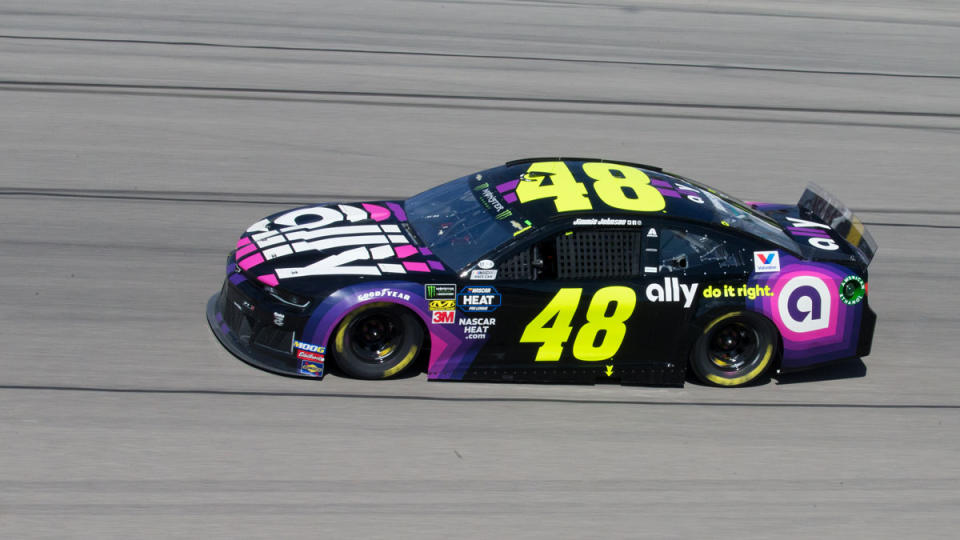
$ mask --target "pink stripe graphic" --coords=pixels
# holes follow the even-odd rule
[[[257,249],[255,245],[251,243],[240,249],[236,253],[235,258],[239,259],[249,254]]]
[[[251,243],[251,239],[248,237],[241,237],[238,241],[236,245],[238,248]]]
[[[258,253],[248,257],[239,262],[239,266],[244,270],[247,270],[264,262],[264,258]]]
[[[413,246],[409,245],[403,245],[393,248],[397,256],[401,258],[405,258],[417,254],[418,249]]]
[[[368,212],[373,220],[379,222],[388,219],[391,215],[389,210],[381,206],[362,203],[363,208]]]
[[[277,286],[279,282],[277,278],[272,274],[268,274],[266,275],[262,275],[257,277],[258,280],[270,286]]]
[[[403,261],[403,265],[408,271],[421,272],[430,272],[430,268],[425,263],[419,262],[411,262]]]

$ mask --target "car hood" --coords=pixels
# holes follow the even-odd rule
[[[234,257],[237,266],[245,274],[267,285],[298,291],[312,290],[317,279],[332,276],[355,276],[361,279],[397,278],[405,274],[428,274],[448,271],[444,264],[420,243],[407,221],[402,201],[381,201],[344,204],[333,203],[302,207],[272,215],[251,225],[238,241]]]

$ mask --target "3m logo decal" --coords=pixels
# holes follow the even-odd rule
[[[822,279],[811,276],[798,276],[787,282],[781,290],[777,299],[778,312],[785,327],[792,332],[801,333],[812,332],[829,328],[833,301],[831,289]]]
[[[454,324],[456,317],[456,311],[434,311],[432,314],[432,324]]]
[[[778,251],[773,251],[758,251],[754,252],[754,264],[756,272],[780,272],[780,259]]]

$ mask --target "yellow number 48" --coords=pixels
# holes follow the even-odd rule
[[[642,212],[653,212],[663,210],[666,204],[663,196],[655,187],[651,186],[649,177],[641,170],[635,167],[611,163],[590,162],[582,164],[584,173],[594,181],[593,188],[599,198],[609,206],[620,210]],[[585,185],[577,181],[565,163],[560,161],[532,163],[525,174],[525,180],[519,183],[516,189],[517,196],[521,203],[548,198],[553,198],[557,212],[592,210],[592,205]]]
[[[626,333],[625,321],[632,315],[636,305],[636,293],[632,288],[621,286],[610,286],[598,290],[594,295],[587,309],[587,323],[580,328],[575,338],[572,351],[574,358],[584,361],[602,361],[613,357],[621,346]],[[563,347],[572,332],[572,321],[582,296],[582,288],[561,288],[542,311],[535,316],[525,328],[520,339],[520,343],[542,343],[536,354],[535,361],[558,361],[563,353]],[[609,316],[610,304],[615,304],[613,311]],[[600,343],[595,343],[602,332]]]

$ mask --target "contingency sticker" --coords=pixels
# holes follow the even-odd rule
[[[780,272],[780,259],[778,251],[774,250],[775,251],[754,251],[754,264],[756,272]]]
[[[487,287],[469,286],[463,288],[457,296],[456,304],[463,312],[478,313],[486,313],[495,311],[501,304],[501,294],[493,287]]]
[[[499,271],[495,269],[488,269],[486,270],[480,269],[476,270],[472,270],[470,274],[470,280],[495,280]]]
[[[323,375],[324,367],[324,355],[301,350],[297,352],[297,356],[300,360],[300,366],[299,370],[300,374],[315,377],[320,377]]]
[[[428,307],[431,312],[431,324],[451,324],[455,323],[456,317],[456,284],[427,284],[425,287],[425,297],[428,303]]]

